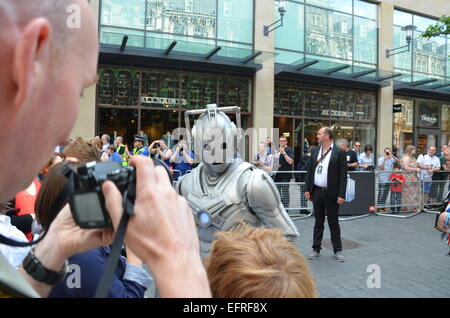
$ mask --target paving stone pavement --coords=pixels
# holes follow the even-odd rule
[[[404,219],[373,215],[363,218],[347,221],[340,221],[341,233],[344,242],[350,243],[357,242],[357,247],[343,243],[343,252],[346,261],[341,263],[334,259],[331,244],[323,244],[320,257],[316,260],[308,260],[312,273],[315,278],[319,296],[325,298],[345,297],[354,298],[397,298],[450,297],[450,274],[449,269],[450,257],[444,255],[448,252],[448,247],[440,241],[440,233],[434,229],[435,214],[421,213],[410,218]],[[297,249],[306,257],[311,251],[314,222],[314,217],[295,221],[301,235],[296,241]],[[367,283],[368,279],[372,283],[373,271],[368,272],[368,267],[372,264],[378,265],[380,270],[380,288],[369,288]],[[329,227],[325,221],[324,242],[330,242]],[[354,248],[346,250],[346,245]]]
[[[343,251],[346,261],[341,263],[334,259],[331,244],[323,244],[320,257],[316,260],[308,260],[312,273],[315,278],[319,297],[328,298],[443,298],[450,297],[450,257],[444,255],[448,252],[448,247],[440,241],[440,232],[433,229],[435,214],[422,213],[411,218],[403,219],[373,215],[369,217],[346,221],[340,221],[341,230],[344,246]],[[297,249],[306,257],[311,251],[314,220],[314,216],[294,222],[300,231],[300,236],[296,241]],[[380,288],[368,288],[367,281],[372,272],[367,271],[370,264],[377,264],[380,269]],[[158,297],[153,283],[145,297]],[[325,221],[324,242],[330,242],[329,227]],[[346,250],[346,246],[354,247]]]

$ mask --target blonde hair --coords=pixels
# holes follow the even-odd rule
[[[204,260],[213,297],[220,298],[306,298],[316,297],[315,283],[306,260],[296,249],[294,245],[286,240],[280,229],[267,229],[251,227],[242,222],[229,232],[220,232],[216,234],[218,240],[214,241],[211,250],[211,256]]]
[[[416,149],[417,148],[413,145],[407,145],[405,149],[404,154],[405,155],[411,156],[412,151]]]

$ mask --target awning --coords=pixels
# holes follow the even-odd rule
[[[394,89],[395,93],[403,94],[416,95],[427,96],[439,98],[450,99],[450,78],[414,73],[414,77],[409,73],[405,73],[394,82]]]
[[[275,69],[275,73],[278,78],[287,78],[300,79],[309,78],[323,81],[324,78],[329,79],[331,83],[334,80],[339,80],[350,85],[354,83],[367,86],[378,87],[385,87],[390,85],[390,79],[398,77],[402,75],[401,73],[389,71],[373,68],[318,59],[310,58],[303,58],[291,64],[276,64]]]
[[[187,41],[178,36],[171,36],[171,38],[165,38],[154,36],[146,36],[144,41],[138,41],[132,42],[127,39],[127,35],[120,29],[121,34],[114,32],[114,37],[110,37],[108,44],[102,43],[100,47],[100,63],[157,67],[166,66],[164,67],[181,68],[205,71],[221,71],[245,75],[250,75],[263,68],[262,63],[269,59],[274,58],[276,54],[269,52],[255,50],[248,48],[234,46],[230,43],[210,41],[211,44]],[[136,47],[136,43],[143,44]],[[192,40],[200,41],[197,38]],[[108,33],[103,30],[103,34]]]

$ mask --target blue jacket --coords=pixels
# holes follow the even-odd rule
[[[77,279],[76,270],[69,270],[66,276],[63,280],[54,285],[48,297],[51,298],[92,298],[95,294],[110,253],[109,247],[102,247],[87,252],[74,255],[69,258],[70,269],[73,264],[78,265],[80,269],[79,282],[78,286],[76,285]],[[151,280],[150,275],[141,268],[133,265],[127,265],[125,258],[121,256],[116,270],[113,277],[107,296],[109,298],[143,298],[146,290]]]
[[[192,169],[192,165],[182,156],[178,153],[176,156],[175,161],[175,165],[174,170],[178,170],[179,171],[174,171],[174,178],[176,181],[180,177],[186,174],[186,172]],[[188,151],[188,156],[193,159],[194,159],[194,155],[192,151]]]
[[[122,165],[122,160],[120,156],[117,152],[114,152],[111,156],[109,160],[111,162],[116,162],[120,165]]]

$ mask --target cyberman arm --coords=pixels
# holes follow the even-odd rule
[[[265,227],[270,228],[280,228],[283,232],[285,237],[292,242],[300,235],[295,225],[290,218],[282,204],[278,190],[271,177],[263,171],[259,169],[252,170],[247,183],[247,191],[248,203],[257,216],[262,222]]]

